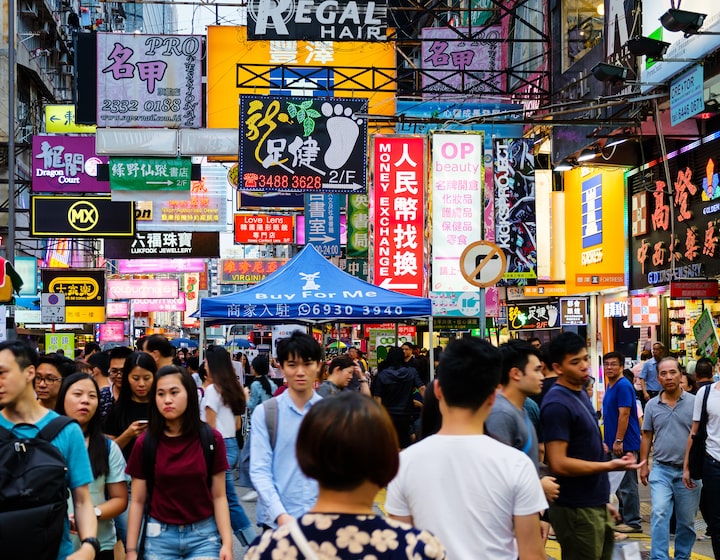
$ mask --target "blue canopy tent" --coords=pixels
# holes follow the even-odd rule
[[[313,324],[331,322],[362,322],[395,321],[418,318],[428,318],[432,334],[432,305],[430,299],[403,294],[379,287],[364,281],[342,271],[319,253],[310,243],[293,258],[264,280],[245,290],[227,295],[203,298],[199,303],[199,310],[193,315],[200,318],[203,324],[200,337],[204,336],[204,323],[300,323]]]
[[[307,245],[301,252],[264,280],[245,290],[231,294],[201,299],[195,316],[213,323],[250,322],[256,323],[291,322],[315,323],[344,321],[349,322],[371,322],[431,317],[432,313],[431,299],[402,294],[373,285],[344,272],[326,259],[311,245]]]

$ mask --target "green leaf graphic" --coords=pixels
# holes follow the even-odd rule
[[[287,110],[287,111],[290,116],[290,117],[295,118],[297,114],[297,109],[295,105],[291,103],[288,103]]]
[[[319,112],[313,109],[308,109],[307,112],[308,117],[314,118],[318,118],[321,116]]]
[[[309,136],[314,131],[315,127],[315,123],[313,120],[308,118],[303,123],[304,130],[304,134],[305,136]]]
[[[307,109],[311,107],[313,102],[313,100],[308,100],[304,101],[300,104],[302,108]]]
[[[305,121],[307,115],[305,109],[302,109],[302,108],[298,110],[297,115],[297,119],[299,123],[302,123],[304,121]]]

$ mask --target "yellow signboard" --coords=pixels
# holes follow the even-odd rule
[[[568,295],[592,292],[608,288],[624,286],[625,254],[626,245],[624,215],[624,169],[603,170],[590,168],[579,168],[565,174],[565,210],[566,284]]]
[[[63,105],[49,105],[45,106],[45,122],[46,132],[51,133],[96,133],[96,125],[91,125],[77,124],[75,121],[75,105],[69,104]]]
[[[339,97],[368,98],[370,115],[395,115],[396,66],[394,42],[269,41],[247,41],[246,27],[208,26],[208,49],[207,90],[208,128],[231,128],[239,125],[238,94],[288,94],[306,96],[313,95],[314,90],[326,88],[334,93],[329,94]]]

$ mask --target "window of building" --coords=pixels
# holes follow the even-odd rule
[[[563,71],[565,71],[602,41],[604,26],[604,0],[564,0],[562,4],[562,18],[563,30],[562,34],[563,48]]]

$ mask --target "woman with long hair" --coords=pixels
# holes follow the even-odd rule
[[[103,435],[101,427],[101,417],[99,409],[99,388],[92,374],[79,372],[71,375],[63,380],[58,396],[56,411],[77,421],[83,431],[94,478],[90,486],[90,493],[98,523],[97,535],[100,545],[100,553],[95,557],[99,560],[113,560],[116,535],[113,519],[122,513],[126,508],[128,499],[125,472],[125,460],[118,446]],[[81,544],[77,534],[71,534],[74,550],[78,550]],[[68,497],[68,512],[73,520],[73,499]]]
[[[299,465],[305,475],[318,481],[319,491],[317,501],[310,511],[296,520],[264,533],[257,544],[248,550],[245,560],[272,560],[276,558],[313,558],[306,550],[323,559],[370,558],[377,560],[440,560],[446,558],[443,546],[432,534],[377,514],[374,508],[376,494],[393,479],[399,468],[398,440],[391,420],[382,406],[368,397],[352,391],[321,400],[308,411],[301,424],[296,443],[296,452]]]
[[[157,368],[156,362],[150,354],[143,352],[132,352],[125,360],[121,377],[119,395],[104,420],[104,432],[113,439],[120,448],[127,461],[138,437],[147,429],[150,411],[150,390]],[[127,535],[127,509],[115,519],[118,539],[125,544]],[[128,481],[128,492],[132,491]]]
[[[218,431],[212,430],[212,450],[205,449],[203,442],[203,433],[208,427],[201,422],[195,382],[187,371],[176,365],[161,367],[155,376],[151,389],[150,421],[147,432],[139,437],[128,462],[127,473],[132,476],[132,496],[129,510],[127,560],[137,560],[146,501],[148,506],[144,534],[144,558],[160,558],[164,560],[205,559],[232,560],[232,532],[226,494],[225,473],[228,467],[223,437]]]
[[[208,424],[220,432],[224,439],[229,467],[226,473],[226,491],[232,528],[239,541],[246,547],[254,540],[256,533],[239,500],[235,489],[233,471],[238,464],[240,450],[236,437],[237,431],[241,428],[242,416],[246,409],[245,394],[235,374],[230,354],[225,348],[214,346],[207,349],[205,366],[212,382],[205,391],[202,403],[202,411]]]
[[[257,405],[261,404],[272,397],[277,388],[276,384],[269,378],[269,357],[263,353],[254,358],[250,366],[250,371],[253,375],[253,380],[250,385],[250,397],[247,404],[248,409],[251,415]]]

